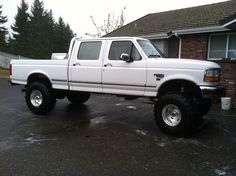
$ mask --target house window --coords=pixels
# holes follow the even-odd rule
[[[211,35],[209,39],[209,44],[208,59],[211,60],[220,60],[223,58],[227,58],[236,59],[236,34],[214,34],[216,35]]]
[[[234,35],[230,35],[229,39],[229,43],[228,56],[230,58],[236,58],[236,34]]]

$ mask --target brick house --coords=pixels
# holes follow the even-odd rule
[[[222,67],[222,81],[226,86],[226,94],[234,99],[236,96],[236,21],[236,1],[234,0],[218,3],[188,8],[164,12],[149,14],[134,21],[106,35],[110,37],[115,36],[132,36],[141,37],[149,39],[168,57],[173,57],[197,59],[213,61],[219,63]]]

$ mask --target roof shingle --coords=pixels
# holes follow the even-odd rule
[[[231,17],[236,15],[236,0],[230,0],[224,2],[206,5],[188,8],[182,9],[163,12],[151,14],[149,14],[126,25],[106,35],[107,36],[137,36],[157,34],[175,30],[188,29],[217,26],[222,25],[220,24]]]

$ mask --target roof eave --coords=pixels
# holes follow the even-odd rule
[[[230,31],[230,29],[227,29],[224,24],[224,26],[217,26],[203,27],[199,28],[183,29],[177,29],[172,31],[170,31],[174,34],[181,35],[191,34],[206,33],[217,32],[221,32]],[[140,37],[150,39],[166,39],[170,37],[167,33],[170,32],[169,30],[168,32],[164,33],[165,32],[159,33],[148,35],[137,36]]]
[[[233,20],[228,22],[223,25],[225,28],[234,29],[235,29],[236,23],[236,19]],[[231,27],[234,26],[233,28]]]
[[[222,32],[231,30],[229,29],[228,29],[223,26],[212,26],[208,27],[204,27],[198,28],[187,29],[173,30],[173,33],[176,33],[180,35],[189,34],[205,33],[218,32]]]
[[[143,35],[137,36],[141,38],[152,39],[167,39],[168,37],[167,33],[157,33],[157,34]]]

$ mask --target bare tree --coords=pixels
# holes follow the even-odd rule
[[[87,33],[84,35],[88,35],[92,37],[100,37],[109,33],[123,26],[125,22],[125,16],[124,12],[126,9],[126,7],[125,7],[121,9],[120,15],[117,16],[116,17],[114,11],[113,13],[109,12],[107,15],[107,19],[103,21],[103,25],[98,25],[95,20],[93,16],[91,15],[90,17],[91,21],[95,28],[96,28],[97,32],[96,34],[91,34]]]

